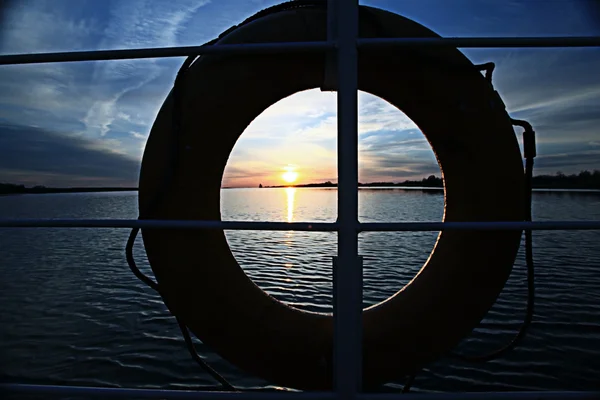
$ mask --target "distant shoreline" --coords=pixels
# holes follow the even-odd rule
[[[591,191],[600,191],[600,170],[594,170],[593,172],[583,171],[578,174],[566,175],[559,172],[555,175],[540,175],[532,177],[532,188],[537,190],[558,191],[580,190]],[[421,180],[407,180],[403,182],[384,182],[358,183],[359,188],[380,187],[395,188],[443,189],[443,180],[431,174],[430,176]],[[288,185],[264,186],[264,188],[282,188],[286,187],[309,188],[336,188],[337,184],[330,181],[322,183],[315,183],[300,185]],[[493,184],[493,180],[483,182],[473,182],[473,184]]]
[[[132,191],[137,192],[139,188],[49,188],[46,190],[36,190],[13,192],[0,192],[0,197],[25,194],[48,194],[81,193],[93,193],[126,192]],[[377,189],[420,190],[443,191],[443,187],[431,186],[432,187],[418,186],[413,186],[391,185],[387,186],[371,185],[360,185],[358,189]],[[591,188],[558,188],[534,187],[533,192],[569,192],[592,193],[600,193],[600,189]],[[263,187],[266,189],[294,188],[330,188],[337,189],[337,186],[317,186],[297,185],[295,186],[273,186]],[[258,189],[255,187],[222,187],[221,189],[227,190],[234,189]]]
[[[593,172],[583,171],[578,174],[566,175],[559,172],[555,175],[542,175],[534,176],[532,180],[533,189],[537,191],[580,191],[593,192],[600,191],[600,170],[594,170]],[[23,185],[0,183],[0,195],[19,194],[77,193],[110,192],[139,191],[134,187],[78,187],[56,188],[41,186],[27,187]],[[386,188],[443,190],[443,182],[441,178],[431,175],[421,180],[406,180],[402,182],[382,182],[358,183],[359,188]],[[293,185],[259,186],[264,189],[273,188],[337,188],[337,183],[328,182]],[[222,187],[222,189],[238,189],[251,187]],[[494,182],[481,182],[488,185]]]
[[[41,194],[64,193],[85,193],[108,192],[138,191],[138,188],[126,188],[104,187],[79,187],[59,188],[35,187],[27,188],[20,185],[9,185],[17,187],[6,187],[8,184],[0,184],[0,196],[5,195],[32,194]]]

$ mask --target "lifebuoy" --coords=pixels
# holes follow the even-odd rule
[[[382,98],[399,108],[419,126],[434,150],[443,175],[445,187],[444,221],[507,221],[524,219],[524,177],[519,147],[508,114],[493,87],[458,49],[436,47],[427,49],[401,48],[383,51],[364,49],[359,50],[359,89]],[[331,387],[332,316],[297,310],[269,296],[249,279],[237,263],[221,230],[143,229],[143,238],[148,258],[169,311],[181,318],[197,337],[234,365],[277,384],[304,389],[326,389]],[[262,55],[205,55],[188,69],[182,94],[181,132],[176,144],[172,134],[173,97],[169,96],[158,114],[144,152],[139,187],[139,202],[142,218],[189,220],[220,220],[220,189],[223,172],[234,144],[251,121],[272,104],[299,91],[320,87],[324,80],[325,54],[290,53]],[[363,372],[365,386],[382,384],[412,372],[448,352],[476,326],[496,300],[509,275],[520,244],[521,231],[445,231],[440,234],[432,254],[416,278],[391,298],[363,312]],[[315,7],[272,13],[225,34],[220,43],[318,41],[326,39],[326,11]],[[360,37],[438,37],[435,33],[415,22],[392,13],[361,6]],[[168,192],[162,194],[161,201],[150,206],[161,187],[171,155],[168,149],[176,145],[177,163]]]

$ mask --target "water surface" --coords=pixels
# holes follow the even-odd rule
[[[124,247],[129,231],[121,229],[0,229],[0,380],[37,383],[169,388],[196,387],[215,383],[192,362],[176,325],[160,298],[132,275],[125,262]],[[537,298],[534,324],[523,345],[502,359],[475,365],[448,359],[438,361],[419,374],[414,384],[415,390],[442,391],[511,390],[598,390],[600,385],[600,231],[551,231],[534,233]],[[228,241],[245,272],[266,291],[298,308],[331,312],[331,259],[337,252],[336,233],[276,232],[227,232]],[[420,269],[432,250],[438,233],[431,232],[361,233],[359,247],[364,259],[364,304],[369,305],[382,301],[403,287]],[[335,221],[337,191],[333,189],[223,189],[222,207],[223,219],[251,221]],[[137,193],[103,193],[0,196],[0,218],[137,218]],[[443,213],[443,197],[440,191],[362,189],[359,194],[360,220],[364,222],[403,221],[440,221]],[[524,259],[521,251],[511,277],[499,299],[480,328],[460,345],[460,351],[475,353],[491,350],[511,339],[523,318],[526,300]],[[534,193],[534,218],[538,220],[575,220],[600,219],[600,197],[599,193],[538,192]],[[196,340],[198,351],[235,385],[244,387],[263,386],[267,384],[232,367]],[[150,274],[140,239],[135,248],[137,261],[143,270]]]

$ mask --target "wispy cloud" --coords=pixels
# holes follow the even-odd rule
[[[55,131],[76,135],[89,139],[88,147],[129,155],[140,159],[143,145],[142,138],[129,132],[147,132],[172,82],[174,60],[126,60],[122,61],[12,66],[4,67],[0,79],[0,117],[11,124],[50,127]],[[79,1],[75,3],[43,1],[20,2],[9,10],[8,22],[0,31],[0,51],[4,53],[20,53],[34,51],[58,51],[97,48],[104,49],[176,45],[183,26],[208,1],[162,2],[133,0],[120,2]]]
[[[326,121],[336,117],[336,94],[331,92],[321,92],[316,89],[301,92],[283,99],[266,110],[248,126],[244,135],[259,138],[275,137],[284,135],[286,136],[293,132],[297,136],[310,135],[310,129],[317,129]]]
[[[90,38],[101,30],[101,24],[93,15],[83,16],[77,14],[78,4],[72,4],[72,9],[67,2],[22,0],[8,3],[5,20],[0,34],[0,52],[5,53],[19,53],[38,52],[82,50],[90,45]],[[88,2],[84,1],[80,2],[79,7]]]
[[[548,173],[553,173],[560,169],[568,168],[568,173],[576,172],[571,168],[576,161],[580,170],[589,169],[587,170],[597,169],[600,164],[600,150],[596,149],[586,150],[587,151],[552,154],[550,155],[543,155],[539,156],[535,163],[541,168]]]
[[[129,0],[117,3],[111,10],[109,22],[104,32],[100,47],[108,49],[115,48],[136,48],[158,46],[172,46],[177,44],[177,36],[183,24],[195,14],[198,9],[207,4],[207,0],[200,0],[177,2],[158,2],[146,0]],[[94,84],[91,88],[97,100],[92,104],[83,120],[87,132],[93,132],[102,137],[109,132],[114,121],[125,116],[127,120],[131,118],[119,110],[118,104],[124,96],[143,87],[167,72],[157,60],[135,60],[96,64],[92,77]]]

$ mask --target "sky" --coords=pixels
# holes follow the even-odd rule
[[[150,128],[171,87],[183,58],[0,66],[0,182],[53,186],[137,186],[141,159]],[[0,54],[198,45],[207,42],[254,13],[279,1],[255,0],[0,0]],[[560,49],[462,49],[474,63],[495,62],[494,83],[512,117],[530,120],[539,138],[535,174],[600,169],[600,48]],[[336,181],[336,94],[315,89],[293,95],[273,105],[251,123],[236,144],[228,162],[222,185],[232,187],[285,184],[281,175],[291,170],[298,176],[296,183]],[[597,0],[363,0],[361,4],[382,8],[409,17],[443,36],[577,36],[600,35],[600,7]],[[416,180],[440,172],[431,149],[421,132],[406,115],[381,99],[361,92],[359,96],[359,178],[360,182]]]

